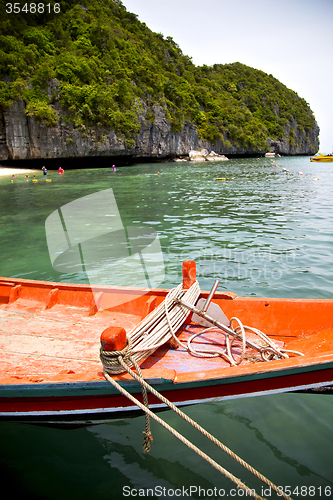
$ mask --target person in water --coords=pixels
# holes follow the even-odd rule
[[[47,175],[47,170],[45,166],[43,166],[42,169],[44,175]]]
[[[59,175],[63,174],[64,173],[64,169],[61,167],[59,167],[58,170]]]
[[[114,173],[116,170],[116,169],[115,165],[112,165],[113,171]]]

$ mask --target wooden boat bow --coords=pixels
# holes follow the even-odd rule
[[[94,288],[84,285],[0,278],[0,419],[54,423],[97,422],[134,413],[139,411],[113,390],[105,380],[99,355],[101,334],[111,328],[122,328],[126,333],[134,329],[165,300],[169,290],[107,287],[103,286]],[[254,362],[252,354],[238,366],[233,366],[221,357],[205,359],[191,355],[181,347],[168,343],[160,347],[141,363],[143,377],[148,380],[177,405],[283,391],[297,390],[333,384],[333,301],[326,299],[293,299],[238,297],[233,293],[215,291],[213,301],[228,318],[237,317],[246,325],[255,326],[284,348],[302,352],[305,356],[293,356],[286,359],[273,359],[268,362]],[[203,329],[202,325],[195,323],[188,315],[176,335],[185,345],[191,336]],[[221,342],[221,336],[214,331],[195,339],[197,349]],[[140,393],[140,388],[125,372],[114,376],[118,381],[135,393]],[[184,280],[193,281],[194,269],[192,263]],[[150,396],[150,404],[161,410],[161,405]],[[209,292],[201,291],[199,299],[208,299]],[[240,348],[239,343],[234,345],[237,357]]]

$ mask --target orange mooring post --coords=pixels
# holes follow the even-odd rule
[[[183,289],[188,289],[195,283],[196,279],[196,265],[195,261],[188,260],[183,262],[182,270],[183,278]],[[193,312],[190,312],[185,321],[185,324],[189,324],[191,321],[192,316]]]
[[[121,351],[126,347],[127,343],[126,336],[126,332],[124,328],[120,327],[116,327],[110,326],[102,332],[100,339],[101,341],[102,349],[105,351]]]
[[[183,276],[183,289],[188,289],[193,285],[196,280],[196,265],[195,261],[188,260],[183,262],[182,270]]]

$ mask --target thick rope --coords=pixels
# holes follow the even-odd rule
[[[106,374],[109,370],[112,374],[113,367],[123,363],[125,363],[126,371],[128,366],[127,363],[128,361],[132,362],[136,369],[140,379],[144,380],[139,366],[134,359],[130,357],[131,347],[131,339],[127,337],[127,344],[125,348],[121,351],[104,351],[101,346],[100,351],[100,358],[102,362],[104,369],[104,374]],[[143,452],[150,452],[150,446],[152,439],[153,441],[152,434],[150,428],[150,419],[148,414],[146,412],[145,417],[145,429],[143,432],[144,437],[143,446]],[[146,388],[142,383],[141,386],[142,394],[145,407],[148,408],[148,398]]]
[[[159,305],[140,322],[134,329],[127,333],[127,337],[131,339],[131,358],[140,364],[148,357],[159,347],[163,345],[172,338],[170,327],[171,324],[172,331],[177,331],[185,321],[189,313],[187,309],[177,303],[176,300],[180,298],[184,299],[191,304],[195,304],[200,294],[199,284],[197,281],[187,290],[183,290],[182,284],[169,291],[163,303]],[[116,374],[123,373],[123,369],[117,360],[117,355],[115,355],[115,360],[109,365],[109,373]],[[166,318],[165,309],[168,311],[168,319]],[[134,366],[133,362],[129,361],[129,366]]]
[[[124,395],[128,398],[141,409],[176,437],[183,443],[203,458],[209,463],[216,469],[223,474],[237,485],[237,487],[246,491],[252,496],[257,499],[261,500],[265,500],[249,488],[236,477],[221,466],[198,448],[192,443],[161,419],[148,408],[127,391],[106,373],[105,374],[106,379]]]
[[[169,326],[170,332],[175,341],[183,348],[195,356],[208,358],[220,356],[226,359],[233,366],[239,365],[245,357],[246,351],[246,344],[260,353],[263,361],[269,361],[274,358],[280,359],[289,357],[287,353],[291,354],[305,356],[301,352],[284,349],[277,346],[274,341],[261,331],[251,327],[243,325],[241,321],[235,317],[231,318],[230,323],[230,328],[218,322],[206,314],[204,318],[215,326],[202,330],[191,336],[186,345],[179,340],[176,335],[170,320],[168,308],[165,305],[165,315]],[[217,351],[212,349],[195,349],[190,345],[194,338],[217,328],[225,336],[226,346],[226,350]],[[231,351],[232,345],[236,338],[242,340],[242,351],[239,360],[236,360]],[[252,340],[251,341],[246,338],[246,332],[251,332],[257,335],[261,339],[257,343]],[[200,314],[199,310],[195,308],[179,299],[174,299],[181,305],[188,308],[194,312]],[[234,330],[232,328],[233,322],[239,323]]]
[[[263,361],[268,361],[275,357],[280,358],[288,358],[288,353],[303,355],[301,353],[280,348],[264,333],[254,328],[244,326],[238,318],[231,318],[229,328],[216,322],[213,318],[205,317],[225,336],[226,350],[202,349],[194,349],[192,342],[196,337],[205,333],[211,329],[205,329],[195,334],[188,340],[186,345],[177,338],[176,333],[188,315],[188,310],[183,302],[193,309],[193,305],[200,294],[200,288],[197,281],[187,290],[183,290],[182,284],[169,291],[163,303],[156,308],[133,329],[126,335],[131,341],[131,358],[140,364],[157,349],[173,337],[177,344],[195,356],[204,358],[217,357],[222,357],[233,366],[239,365],[245,357],[247,345],[260,352]],[[113,362],[109,364],[109,373],[116,374],[124,372],[117,359],[118,354],[115,354]],[[242,352],[237,360],[231,351],[231,347],[237,338],[242,342]],[[260,344],[246,338],[246,334],[249,330],[260,338]],[[238,324],[235,329],[231,329],[234,322]],[[128,364],[133,368],[134,364],[130,360]]]
[[[264,361],[268,361],[274,357],[288,358],[288,353],[302,355],[302,353],[279,348],[269,337],[259,330],[250,327],[244,326],[238,318],[231,318],[230,323],[230,328],[218,324],[213,328],[207,328],[191,336],[186,345],[176,337],[177,325],[180,316],[182,323],[186,317],[186,306],[181,304],[180,295],[185,293],[180,286],[170,291],[162,305],[141,322],[140,327],[131,332],[132,337],[128,336],[128,345],[121,351],[105,352],[101,347],[100,356],[103,364],[105,377],[109,382],[145,412],[146,420],[146,427],[144,433],[144,451],[149,451],[152,438],[149,421],[149,416],[153,418],[186,445],[236,484],[238,488],[242,489],[257,499],[263,499],[261,497],[189,441],[151,411],[148,406],[147,388],[155,396],[240,464],[281,496],[287,500],[291,500],[291,498],[264,476],[233,452],[184,413],[144,380],[135,353],[143,353],[144,357],[148,356],[153,345],[153,351],[158,347],[166,342],[166,338],[172,338],[182,347],[196,356],[203,357],[223,357],[232,365],[237,365],[241,363],[245,356],[247,344],[259,351]],[[205,332],[216,329],[216,327],[223,331],[226,339],[226,351],[195,349],[191,346],[192,340]],[[144,404],[139,401],[109,375],[119,373],[119,370],[126,371],[141,384]],[[231,351],[235,339],[242,340],[242,350],[239,360],[235,359]],[[187,292],[187,298],[193,301],[197,299],[198,287],[197,281]],[[251,331],[260,337],[260,345],[246,339],[246,331]],[[140,335],[144,337],[149,336],[149,342],[144,339],[140,346],[133,348],[132,343],[140,339]],[[157,326],[163,315],[167,322],[163,326],[163,333]],[[234,321],[238,324],[234,329],[231,328]],[[131,366],[135,367],[137,374],[132,370]],[[178,305],[175,317],[175,305]],[[217,323],[212,319],[211,323]]]
[[[170,401],[157,391],[143,379],[141,374],[135,373],[119,355],[119,361],[125,370],[144,387],[150,391],[155,396],[172,409],[177,414],[230,456],[247,470],[263,482],[269,486],[281,496],[287,500],[293,500],[282,491],[268,479],[246,462],[197,423],[189,417]],[[243,483],[199,449],[192,443],[152,412],[144,405],[128,392],[113,379],[109,375],[105,369],[104,374],[107,380],[119,390],[122,394],[126,396],[136,404],[147,414],[153,418],[182,442],[231,480],[240,488],[245,490],[257,499],[263,499]]]
[[[208,350],[195,350],[190,344],[193,338],[200,334],[204,333],[212,329],[206,329],[199,332],[191,337],[188,341],[187,346],[178,339],[175,333],[175,331],[171,323],[171,322],[167,306],[165,304],[165,314],[168,324],[170,332],[172,336],[176,343],[196,356],[201,357],[216,357],[220,356],[225,358],[232,366],[236,364],[230,355],[223,351],[214,351],[210,349]]]
[[[187,349],[197,356],[206,357],[210,351],[212,357],[221,356],[226,358],[232,365],[240,364],[245,356],[245,344],[258,351],[261,355],[262,361],[269,361],[272,359],[287,358],[289,357],[287,353],[304,356],[304,354],[299,352],[280,348],[264,333],[257,329],[243,325],[239,319],[235,317],[231,318],[229,327],[210,316],[204,311],[198,309],[191,304],[187,303],[183,298],[175,298],[175,301],[186,308],[202,317],[221,331],[225,335],[227,347],[225,351],[220,352],[205,350],[196,350],[188,348]],[[232,356],[230,347],[236,338],[242,340],[242,352],[239,362]],[[245,337],[245,331],[250,331],[260,337],[260,343],[256,343],[252,340]],[[232,324],[234,320],[239,325],[234,329],[232,329]],[[180,346],[185,347],[179,340],[178,342]],[[175,333],[171,332],[176,341]],[[164,313],[168,316],[167,308]],[[172,328],[172,326],[169,321],[169,328]],[[201,334],[207,331],[203,330]]]

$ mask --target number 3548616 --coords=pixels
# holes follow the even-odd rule
[[[294,487],[288,486],[278,486],[277,496],[280,497],[285,493],[287,495],[293,495],[293,497],[299,496],[308,498],[311,497],[317,498],[326,497],[331,497],[332,491],[330,486],[324,486],[326,487],[318,486],[298,486]]]
[[[43,3],[26,3],[21,7],[21,3],[15,2],[17,3],[6,3],[6,14],[17,14],[21,13],[28,14],[56,13],[60,13],[61,9],[60,7],[60,3],[53,3],[55,4],[47,3],[49,4]]]

